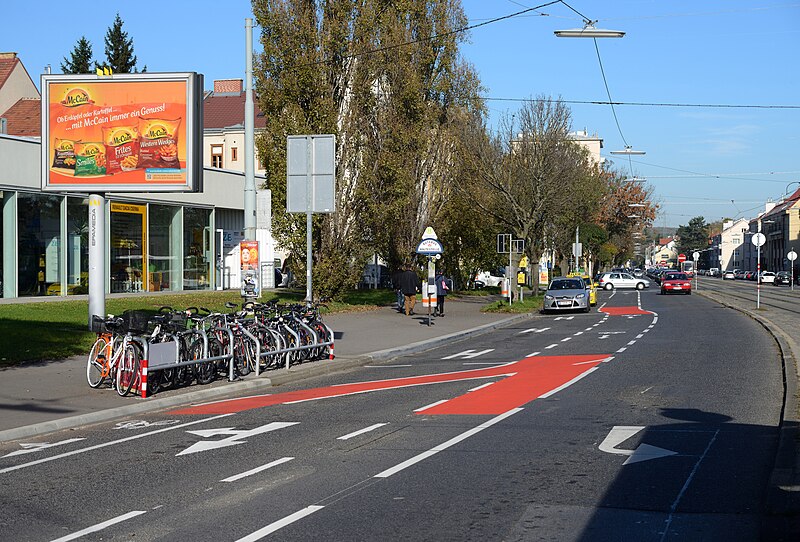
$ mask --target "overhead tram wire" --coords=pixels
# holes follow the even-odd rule
[[[652,107],[671,107],[702,108],[759,109],[800,109],[800,105],[766,104],[715,104],[693,103],[648,102],[617,102],[597,100],[580,100],[548,99],[546,98],[541,101],[550,102],[555,102],[557,101],[568,104],[585,105],[598,105]],[[498,97],[482,96],[481,99],[488,101],[524,102],[531,100],[528,98],[520,98]]]

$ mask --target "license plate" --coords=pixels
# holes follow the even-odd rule
[[[560,306],[571,306],[573,302],[569,301],[559,301],[558,304]]]
[[[681,290],[683,288],[680,286],[673,286],[673,289],[677,290]]]

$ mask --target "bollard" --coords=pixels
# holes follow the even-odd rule
[[[147,397],[147,384],[148,366],[148,362],[146,359],[142,359],[140,363],[140,387],[141,396],[143,399]]]

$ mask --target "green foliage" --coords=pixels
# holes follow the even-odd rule
[[[522,303],[515,299],[513,303],[509,305],[507,298],[499,300],[483,308],[481,312],[502,313],[508,313],[513,314],[535,312],[541,310],[543,303],[543,295],[532,295],[529,293],[523,296]]]
[[[104,39],[106,60],[103,64],[95,62],[95,67],[100,68],[104,66],[111,68],[114,73],[138,73],[138,69],[136,68],[137,58],[134,54],[133,39],[128,37],[128,33],[122,30],[123,22],[118,12],[114,21],[107,31]],[[147,71],[145,66],[143,71]]]
[[[63,74],[88,74],[93,72],[91,65],[92,61],[93,52],[91,43],[83,35],[78,41],[70,54],[70,59],[64,58],[61,67]]]
[[[682,225],[678,227],[676,234],[678,238],[677,243],[677,252],[686,254],[689,259],[691,254],[695,250],[705,249],[708,245],[709,231],[709,226],[701,215],[691,219],[687,225]]]

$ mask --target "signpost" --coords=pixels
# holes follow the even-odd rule
[[[752,236],[752,242],[757,248],[757,272],[756,276],[757,290],[757,309],[761,308],[760,307],[760,289],[761,279],[760,274],[761,268],[760,259],[761,247],[765,242],[766,239],[764,234],[760,232],[760,231]],[[761,225],[759,220],[759,230]]]
[[[794,279],[794,272],[793,274],[794,266],[794,262],[797,258],[797,254],[792,247],[790,251],[787,255],[787,258],[790,262],[790,270],[791,274],[790,283],[791,290],[793,291]]]
[[[512,268],[512,258],[513,254],[522,254],[524,251],[524,240],[520,239],[513,239],[513,234],[498,234],[497,239],[497,253],[502,254],[509,253],[509,263],[504,281],[505,289],[508,293],[509,305],[512,305],[512,287],[511,276],[516,276]],[[521,285],[519,288],[521,294]]]
[[[428,318],[427,325],[430,326],[432,322],[431,308],[436,306],[437,300],[437,291],[435,283],[435,260],[440,259],[443,252],[442,244],[439,242],[436,234],[432,227],[427,227],[423,234],[421,242],[417,246],[416,253],[427,256],[427,279],[423,287],[423,306],[428,307]]]
[[[306,301],[312,302],[312,213],[335,213],[335,135],[307,135],[305,136],[287,136],[287,213],[306,213],[306,241],[307,245],[306,286]]]
[[[699,284],[698,261],[700,256],[700,252],[698,251],[694,251],[692,255],[694,264],[695,287],[696,291],[698,289],[699,285]]]

